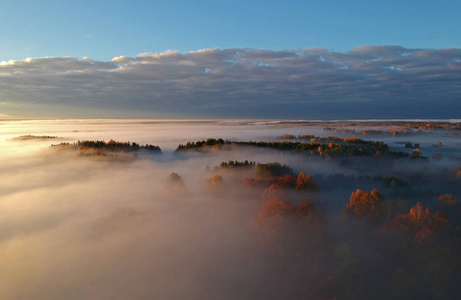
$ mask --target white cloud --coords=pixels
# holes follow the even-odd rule
[[[133,62],[136,60],[132,58],[127,56],[117,56],[119,57],[114,57],[112,60],[112,62],[117,63],[127,64],[128,63]]]

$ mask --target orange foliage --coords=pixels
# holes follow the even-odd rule
[[[244,184],[246,185],[253,186],[258,186],[262,184],[262,180],[253,178],[247,178],[244,180]]]
[[[285,175],[285,176],[276,177],[272,177],[267,180],[271,183],[275,183],[282,187],[290,188],[295,187],[296,183],[296,178],[293,176],[289,175]]]
[[[300,216],[307,216],[312,212],[315,210],[313,205],[312,202],[305,200],[303,200],[295,209],[295,213]]]
[[[414,150],[411,156],[413,158],[421,158],[421,154],[419,148],[418,148]]]
[[[355,142],[359,143],[363,141],[362,139],[358,138],[344,138],[343,141],[346,142]]]
[[[104,157],[108,156],[107,154],[99,151],[95,151],[95,150],[86,146],[80,146],[76,149],[80,152],[81,155],[89,156]]]
[[[276,184],[272,184],[269,188],[265,189],[264,193],[263,194],[263,199],[266,200],[274,198],[278,198],[282,197],[283,199],[281,188]]]
[[[223,177],[217,174],[209,178],[204,181],[204,188],[208,190],[218,190],[222,187],[224,186],[224,182]]]
[[[297,216],[302,217],[314,217],[319,219],[323,219],[323,217],[314,207],[314,206],[311,201],[305,200],[304,200],[295,208],[294,212]]]
[[[430,228],[425,226],[421,230],[417,232],[413,240],[415,244],[422,245],[428,245],[432,244],[436,241],[437,237],[437,235],[434,231],[434,230]]]
[[[449,225],[450,221],[447,215],[436,212],[431,216],[429,209],[424,209],[420,202],[411,208],[408,214],[402,214],[397,216],[390,222],[384,226],[385,230],[401,235],[406,236],[414,241],[414,243],[419,245],[424,244],[431,244],[436,241],[439,233],[446,229]]]
[[[264,204],[261,210],[261,216],[266,217],[275,217],[279,218],[282,217],[287,216],[292,213],[292,209],[289,201],[285,200],[280,200],[279,198],[275,197],[271,199],[265,204]]]
[[[316,137],[313,135],[302,135],[301,138],[304,139],[311,139]]]
[[[289,134],[284,134],[281,136],[285,139],[296,139],[296,136]]]
[[[456,205],[458,201],[453,195],[449,194],[439,195],[438,200],[439,204],[445,205],[448,206],[452,206]]]
[[[130,147],[130,143],[128,142],[122,142],[116,141],[111,139],[107,144],[107,145],[111,146],[109,145],[124,147]]]
[[[223,177],[217,174],[216,174],[206,180],[205,182],[210,185],[222,185],[224,183],[223,178]]]
[[[408,220],[412,223],[417,224],[422,224],[428,221],[430,217],[430,212],[428,208],[425,211],[424,209],[420,203],[417,203],[416,205],[411,208],[410,207],[410,211],[407,215]]]
[[[376,189],[374,189],[370,192],[364,192],[357,188],[357,192],[351,194],[350,201],[346,206],[344,211],[349,214],[352,214],[361,219],[373,221],[378,219],[384,212],[382,205],[384,199],[381,193]]]
[[[276,185],[280,188],[294,188],[297,190],[308,190],[313,191],[318,189],[318,187],[314,180],[312,176],[308,176],[303,172],[301,172],[296,179],[293,175],[287,175],[276,177],[271,177],[268,179],[264,179],[246,178],[243,182],[247,185],[253,186]]]
[[[318,189],[318,187],[314,180],[312,176],[308,175],[307,176],[304,172],[300,172],[297,178],[296,186],[296,190],[308,190],[313,191]]]

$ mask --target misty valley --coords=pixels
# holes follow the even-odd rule
[[[0,299],[461,299],[461,124],[460,120],[311,121],[202,120],[198,121],[147,120],[30,120],[26,121],[0,121]]]

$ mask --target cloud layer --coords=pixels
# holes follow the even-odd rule
[[[409,49],[397,46],[358,46],[346,53],[329,51],[323,48],[309,48],[297,50],[272,51],[261,49],[206,49],[185,53],[170,51],[159,53],[143,53],[134,57],[118,56],[107,62],[87,58],[63,57],[29,58],[23,61],[5,61],[0,64],[0,110],[6,114],[33,117],[53,116],[58,117],[140,117],[273,118],[435,118],[452,118],[461,108],[461,49]]]

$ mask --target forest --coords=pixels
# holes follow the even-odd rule
[[[333,156],[337,157],[358,156],[379,156],[404,157],[410,157],[407,153],[400,151],[390,151],[385,143],[378,142],[364,141],[360,139],[340,139],[333,137],[328,139],[312,138],[314,142],[306,143],[281,141],[283,142],[249,141],[236,141],[224,140],[221,138],[216,139],[212,138],[205,140],[180,144],[176,150],[178,152],[192,150],[201,151],[205,151],[210,149],[218,151],[221,147],[234,145],[273,149],[281,151],[287,151],[309,155],[313,155],[329,157]]]

